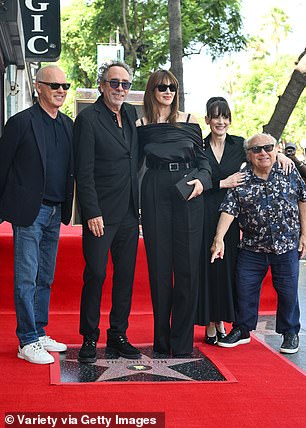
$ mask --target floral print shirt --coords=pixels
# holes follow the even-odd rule
[[[273,166],[267,180],[262,179],[255,175],[249,166],[245,167],[246,177],[244,184],[228,190],[223,202],[220,207],[220,211],[225,212],[238,218],[239,226],[243,232],[243,236],[239,246],[252,251],[278,254],[282,254],[298,247],[300,231],[299,212],[298,201],[306,202],[306,185],[295,167],[289,175],[285,175],[276,162]]]

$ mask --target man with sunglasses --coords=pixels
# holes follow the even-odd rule
[[[0,143],[0,217],[12,224],[14,239],[14,291],[17,326],[16,332],[20,343],[17,356],[21,359],[38,364],[48,364],[54,362],[54,358],[48,351],[64,352],[67,348],[65,344],[57,342],[46,335],[45,328],[48,323],[48,317],[51,285],[53,281],[61,221],[68,225],[71,215],[73,185],[72,120],[59,111],[65,100],[69,87],[64,72],[56,66],[51,65],[38,69],[35,86],[38,96],[38,103],[10,118],[7,122]]]
[[[306,164],[302,161],[297,158],[296,153],[296,144],[292,143],[293,142],[289,142],[285,144],[285,155],[293,161],[297,169],[304,180],[306,183]]]
[[[110,314],[110,327],[107,331],[107,350],[125,358],[133,359],[140,357],[139,351],[129,343],[126,334],[130,309],[139,231],[138,220],[138,179],[137,175],[138,159],[138,144],[135,124],[137,117],[135,108],[124,102],[131,86],[132,78],[131,69],[124,63],[116,61],[101,65],[98,76],[99,91],[101,95],[96,102],[83,110],[76,118],[74,129],[74,138],[76,170],[77,195],[80,205],[83,230],[83,252],[86,263],[83,278],[84,282],[81,301],[80,326],[80,333],[83,337],[83,344],[79,353],[79,361],[83,363],[92,363],[96,361],[96,348],[100,333],[99,325],[102,288],[106,275],[106,270],[109,250],[112,257],[113,269],[112,308]]]
[[[273,284],[278,296],[278,301],[276,319],[276,332],[283,335],[283,341],[279,352],[291,354],[297,352],[299,348],[299,339],[298,334],[300,329],[298,293],[299,259],[306,255],[306,185],[295,168],[287,175],[278,167],[276,140],[269,134],[257,134],[245,142],[245,148],[250,165],[245,168],[246,177],[244,183],[229,190],[220,208],[221,214],[212,248],[212,262],[217,258],[223,258],[224,252],[224,237],[233,219],[237,216],[243,235],[241,240],[236,270],[236,320],[229,335],[218,342],[221,347],[233,347],[250,342],[250,330],[256,330],[261,284],[270,265]]]

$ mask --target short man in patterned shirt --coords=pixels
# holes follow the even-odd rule
[[[303,180],[295,168],[287,176],[278,166],[276,141],[270,134],[258,134],[245,141],[245,148],[250,165],[245,168],[246,175],[245,182],[241,185],[229,190],[220,208],[221,214],[212,248],[212,262],[217,258],[223,258],[225,249],[223,239],[232,221],[237,217],[243,234],[238,257],[236,279],[236,320],[230,333],[223,339],[218,341],[218,345],[224,347],[232,347],[250,342],[250,331],[256,329],[261,285],[270,265],[273,284],[278,296],[278,301],[276,317],[276,332],[283,335],[283,342],[280,349],[282,353],[294,353],[298,351],[299,345],[300,314],[298,296],[299,259],[306,255],[306,187]]]

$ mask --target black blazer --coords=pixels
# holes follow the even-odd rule
[[[80,207],[82,220],[86,221],[91,218],[102,216],[105,224],[114,224],[120,222],[126,213],[129,205],[130,196],[132,196],[136,214],[138,210],[138,179],[137,175],[138,153],[137,135],[135,123],[137,116],[135,107],[126,103],[121,106],[121,113],[126,112],[132,133],[130,144],[126,142],[103,101],[102,95],[97,101],[80,112],[75,121],[73,138],[74,144],[77,192],[77,196]]]
[[[28,226],[32,224],[37,216],[41,205],[45,187],[46,167],[46,152],[44,130],[42,114],[41,109],[37,103],[29,108],[11,117],[5,125],[3,135],[0,140],[0,218],[18,226]],[[69,117],[59,112],[71,143],[71,152],[69,168],[67,172],[66,191],[66,200],[62,204],[62,223],[67,224],[70,222],[73,191],[73,165],[72,136],[73,122]]]

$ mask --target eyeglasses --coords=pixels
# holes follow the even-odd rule
[[[121,85],[123,90],[129,90],[132,84],[131,82],[127,81],[120,81],[116,79],[112,79],[109,81],[105,81],[109,83],[111,88],[113,89],[117,89]]]
[[[274,148],[274,144],[267,144],[269,145],[258,146],[254,146],[247,149],[247,151],[250,151],[255,154],[261,153],[262,149],[263,150],[266,152],[272,152]]]
[[[68,90],[70,88],[71,84],[69,83],[61,83],[49,82],[39,81],[38,83],[44,84],[48,86],[53,90],[58,90],[62,85],[63,90]]]
[[[159,92],[166,92],[169,87],[170,92],[176,92],[177,90],[177,86],[174,84],[170,84],[168,85],[164,84],[160,84],[155,87],[157,88]]]

